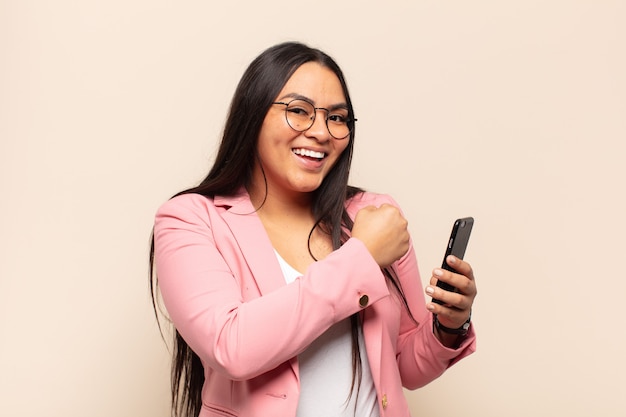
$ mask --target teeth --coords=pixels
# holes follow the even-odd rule
[[[301,149],[294,149],[293,152],[298,155],[304,156],[321,159],[325,157],[325,153],[321,152],[318,152],[310,150],[299,148]]]

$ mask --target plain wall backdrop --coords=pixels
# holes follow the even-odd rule
[[[266,47],[285,40],[299,40],[329,52],[345,70],[358,118],[352,182],[369,190],[391,194],[400,202],[410,223],[424,283],[439,264],[453,219],[471,214],[477,221],[466,257],[476,270],[479,293],[474,310],[479,350],[424,389],[407,393],[414,416],[516,417],[626,415],[623,398],[626,379],[624,308],[626,294],[625,253],[626,59],[626,1],[402,1],[235,2],[140,0],[81,1],[0,0],[0,415],[15,417],[48,416],[167,417],[169,355],[156,326],[149,299],[147,261],[149,237],[155,209],[174,193],[199,181],[209,169],[235,85],[248,63]]]

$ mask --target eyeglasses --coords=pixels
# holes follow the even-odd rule
[[[324,110],[327,114],[325,120],[326,125],[329,132],[332,137],[339,140],[344,139],[349,136],[357,119],[350,118],[348,110],[344,108],[340,108],[331,110],[324,108],[316,107],[311,103],[305,100],[299,99],[295,99],[288,102],[275,102],[272,104],[284,105],[286,121],[292,129],[301,132],[305,131],[311,128],[315,121],[317,110]]]

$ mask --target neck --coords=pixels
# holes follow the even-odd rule
[[[267,218],[301,218],[312,218],[312,193],[284,192],[278,192],[270,187],[266,190],[264,181],[263,183],[251,186],[248,190],[253,206],[258,209],[258,213]]]

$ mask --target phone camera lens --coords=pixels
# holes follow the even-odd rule
[[[466,223],[465,221],[461,221],[460,226],[461,227],[465,227]]]

